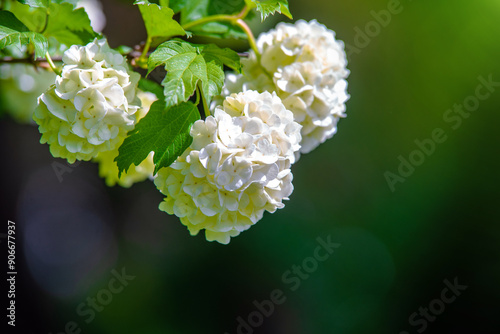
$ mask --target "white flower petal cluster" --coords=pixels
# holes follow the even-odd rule
[[[345,103],[348,99],[346,78],[350,72],[346,69],[347,62],[343,42],[335,40],[335,33],[315,20],[308,22],[299,19],[295,24],[279,23],[276,28],[259,36],[257,44],[261,56],[259,60],[253,51],[250,52],[248,59],[242,60],[244,74],[229,74],[226,78],[224,95],[249,89],[261,91],[274,91],[283,100],[284,106],[295,114],[295,120],[303,126],[302,133],[301,153],[308,153],[335,134],[339,118],[345,117]]]
[[[222,106],[216,108],[213,116],[195,122],[191,130],[193,141],[191,147],[168,168],[162,168],[155,179],[156,187],[168,197],[160,204],[160,210],[177,215],[193,236],[204,228],[207,240],[228,244],[231,238],[250,227],[263,217],[264,211],[274,212],[278,209],[284,207],[283,200],[287,200],[293,190],[292,181],[293,177],[290,168],[295,159],[294,153],[300,149],[301,126],[293,120],[293,113],[286,109],[279,97],[268,92],[260,93],[249,90],[238,94],[233,94],[225,99]]]
[[[123,56],[109,47],[105,39],[95,40],[85,46],[73,46],[63,54],[64,65],[61,76],[56,77],[56,84],[38,98],[39,105],[33,116],[42,134],[41,143],[49,143],[52,156],[65,158],[72,163],[76,160],[89,160],[102,151],[113,150],[120,142],[129,130],[133,129],[136,119],[134,114],[139,108],[140,101],[136,97],[136,88],[140,75],[129,70],[126,60]]]
[[[93,161],[99,163],[99,176],[105,179],[107,186],[113,186],[117,184],[128,189],[130,187],[135,183],[143,181],[148,178],[153,179],[154,165],[153,156],[155,152],[151,152],[137,167],[133,164],[124,172],[119,177],[119,170],[115,159],[119,153],[119,148],[125,139],[125,136],[114,150],[100,152]],[[138,90],[137,95],[141,102],[141,108],[135,114],[137,122],[145,116],[149,111],[151,104],[158,99],[154,93]]]

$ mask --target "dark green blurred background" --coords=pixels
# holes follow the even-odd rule
[[[254,332],[280,334],[311,333],[315,334],[386,333],[499,333],[500,279],[499,158],[500,86],[455,129],[443,119],[448,109],[474,95],[481,76],[500,82],[500,4],[499,0],[457,1],[402,0],[398,12],[385,27],[377,24],[371,11],[385,10],[392,1],[290,0],[290,9],[295,19],[316,19],[337,32],[337,37],[357,50],[349,55],[348,117],[341,121],[335,137],[301,159],[293,168],[295,190],[285,208],[265,218],[226,246],[205,241],[203,234],[192,238],[178,220],[156,209],[163,197],[149,181],[128,188],[106,188],[93,163],[82,163],[64,174],[60,183],[53,170],[54,161],[46,145],[40,145],[36,127],[17,124],[6,116],[0,122],[2,169],[2,217],[18,223],[18,257],[24,261],[18,275],[18,321],[34,333],[61,333],[72,320],[83,333],[208,333],[237,333],[237,316],[246,319],[256,308],[252,302],[269,299],[271,291],[281,289],[287,298]],[[105,32],[112,46],[137,43],[145,38],[138,9],[110,0],[103,3],[108,20]],[[447,137],[411,174],[391,190],[384,173],[398,173],[399,155],[406,159],[418,149],[416,142],[431,138],[431,133],[440,127]],[[318,244],[315,238],[328,238],[342,245],[293,291],[281,275],[311,256]],[[122,268],[135,277],[88,324],[77,312],[78,305],[97,295]],[[409,322],[409,317],[421,307],[438,306],[446,281],[456,280],[468,288],[424,325]],[[284,17],[278,16],[264,25],[253,25],[257,32],[267,30]],[[370,35],[362,41],[357,32],[368,27]]]

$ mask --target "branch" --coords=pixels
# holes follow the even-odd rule
[[[29,57],[27,58],[15,58],[8,56],[4,57],[0,57],[0,64],[5,63],[16,64],[18,63],[23,64],[27,64],[48,69],[52,68],[51,67],[47,59],[43,58],[34,59]],[[127,54],[123,55],[128,58],[131,63],[132,67],[137,67],[144,68],[135,62],[138,59],[144,55],[144,46],[140,44],[135,46],[134,49]],[[54,63],[58,63],[62,62],[62,56],[51,57]],[[241,57],[248,57],[247,51],[242,53],[237,53]],[[145,56],[148,57],[152,52],[147,52]]]
[[[0,63],[21,63],[37,65],[46,64],[48,65],[48,62],[46,58],[40,58],[36,59],[28,58],[15,58],[11,57],[7,56],[9,57],[4,57],[0,58]],[[57,62],[62,62],[62,56],[60,57],[54,57],[53,56],[52,61]]]

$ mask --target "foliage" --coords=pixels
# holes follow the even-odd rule
[[[262,20],[266,19],[270,15],[274,15],[275,12],[277,12],[287,16],[287,17],[292,18],[291,14],[288,7],[288,0],[277,0],[279,1],[271,0],[267,0],[263,1],[257,0],[245,0],[248,5],[252,4],[256,6],[257,10],[261,13]]]
[[[220,38],[249,38],[243,22],[236,22],[243,19],[253,10],[260,12],[263,21],[268,15],[278,12],[291,17],[286,0],[272,1],[242,0],[163,0],[152,2],[144,0],[134,2],[142,16],[148,36],[141,55],[136,61],[139,66],[147,68],[149,73],[158,66],[163,66],[167,72],[161,83],[162,88],[153,81],[142,78],[138,86],[143,90],[152,92],[164,101],[155,103],[150,112],[130,133],[120,149],[116,160],[121,171],[126,169],[133,163],[138,165],[151,151],[155,151],[156,172],[159,168],[167,166],[177,158],[189,144],[189,132],[191,124],[200,117],[196,105],[190,99],[195,95],[198,104],[200,100],[203,109],[209,114],[208,107],[213,97],[220,94],[224,83],[224,66],[241,73],[240,57],[233,49],[221,48],[214,44],[203,45],[191,43],[185,40],[172,37],[181,36],[189,37],[193,35]],[[26,58],[33,57],[38,58],[46,56],[49,50],[59,50],[61,45],[66,49],[73,45],[85,45],[98,36],[93,30],[88,16],[83,8],[76,9],[76,0],[9,0],[4,3],[0,15],[0,50],[5,54],[14,47],[22,51]],[[148,56],[149,48],[158,46],[155,51]],[[162,149],[155,139],[162,138]]]
[[[224,80],[223,64],[239,70],[241,67],[237,53],[229,49],[222,49],[214,45],[196,45],[180,40],[171,40],[162,44],[149,56],[148,69],[149,73],[156,67],[163,64],[167,73],[162,83],[164,87],[165,102],[167,107],[170,107],[186,101],[192,96],[196,89],[201,87],[205,101],[210,101],[213,96],[220,94]]]
[[[40,41],[43,37],[46,44],[34,44],[38,48],[35,56],[40,57],[44,55],[47,50],[48,44],[51,40],[69,47],[72,45],[83,45],[88,43],[94,39],[97,35],[92,28],[87,14],[83,8],[76,9],[72,3],[61,1],[56,1],[30,0],[23,3],[13,1],[6,3],[10,13],[26,27],[24,31],[36,36]],[[2,19],[0,25],[0,29],[8,22]],[[16,43],[7,43],[0,48],[2,48]]]
[[[293,191],[291,165],[304,153],[312,150],[311,140],[316,140],[318,145],[335,133],[337,120],[344,115],[347,82],[343,81],[348,74],[343,43],[335,40],[335,33],[314,20],[309,23],[300,20],[294,24],[283,24],[256,39],[246,21],[259,13],[262,21],[278,12],[292,19],[287,0],[136,0],[133,4],[142,17],[147,36],[143,43],[111,49],[105,36],[96,33],[85,9],[77,7],[82,4],[74,0],[8,0],[0,4],[0,60],[43,65],[57,75],[55,81],[38,99],[38,105],[32,117],[54,157],[62,157],[73,163],[76,159],[99,163],[99,172],[110,186],[116,183],[126,187],[147,177],[154,178],[156,187],[167,196],[159,209],[177,215],[193,235],[204,229],[207,240],[225,244],[261,219],[266,211],[273,213],[282,207]],[[251,49],[243,54],[220,46],[227,38],[245,38]]]
[[[159,6],[153,3],[150,3],[146,0],[142,0],[133,3],[138,6],[144,21],[149,40],[150,39],[153,46],[158,45],[159,40],[163,41],[175,36],[184,36],[186,33],[180,24],[173,19],[174,12],[171,8],[163,6]]]
[[[21,47],[24,44],[32,45],[35,48],[35,57],[42,57],[48,49],[48,41],[46,37],[41,34],[35,32],[31,32],[24,24],[15,17],[13,13],[6,11],[0,11],[0,48],[2,49],[7,46],[14,45]]]
[[[286,0],[272,1],[242,0],[162,0],[151,2],[147,0],[138,0],[134,4],[141,13],[147,33],[147,39],[140,57],[135,59],[136,65],[148,69],[148,74],[156,67],[163,66],[167,72],[160,85],[144,78],[140,80],[139,88],[154,93],[161,101],[156,102],[147,116],[129,133],[116,158],[120,171],[126,170],[132,163],[138,165],[150,152],[154,150],[155,171],[170,164],[190,145],[189,133],[191,124],[200,118],[197,106],[200,101],[205,113],[209,113],[208,107],[213,97],[220,94],[224,83],[224,66],[241,73],[240,57],[235,51],[212,44],[194,44],[186,40],[172,37],[206,36],[220,39],[229,38],[253,38],[242,20],[254,10],[260,12],[263,21],[268,15],[278,12],[291,17]],[[76,0],[7,0],[3,5],[0,15],[0,49],[4,55],[14,48],[20,49],[26,58],[49,56],[48,51],[66,49],[73,45],[86,45],[99,35],[93,31],[88,15],[83,8],[76,9]],[[148,50],[153,47],[157,48],[148,57]],[[191,100],[196,94],[196,104]]]
[[[160,168],[169,166],[180,155],[181,155],[192,142],[192,137],[188,134],[192,124],[201,117],[194,103],[186,102],[167,108],[163,101],[159,100],[152,105],[148,113],[137,125],[135,129],[130,132],[130,136],[126,138],[119,150],[119,156],[117,162],[120,173],[128,168],[132,163],[137,166],[148,156],[151,151],[154,151],[155,174]]]

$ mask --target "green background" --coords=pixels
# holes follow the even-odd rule
[[[228,246],[206,242],[203,235],[192,237],[177,219],[157,210],[162,197],[151,182],[140,183],[129,189],[106,188],[92,163],[83,163],[65,173],[60,183],[53,170],[53,162],[65,163],[51,157],[47,146],[38,144],[37,128],[18,124],[6,117],[0,123],[3,162],[2,185],[6,219],[18,221],[19,251],[23,274],[20,283],[20,319],[37,332],[62,332],[69,321],[75,321],[83,333],[237,333],[237,316],[245,319],[257,308],[251,303],[268,299],[272,290],[281,289],[287,298],[253,333],[408,333],[424,329],[409,323],[410,315],[441,297],[446,280],[468,286],[441,314],[427,324],[426,333],[497,333],[500,291],[498,190],[500,164],[498,147],[500,86],[455,128],[443,118],[448,109],[474,95],[481,76],[500,83],[500,3],[496,0],[464,1],[401,0],[401,12],[391,16],[391,22],[360,44],[356,32],[376,27],[372,11],[386,10],[390,1],[357,0],[345,1],[320,0],[290,1],[290,9],[295,19],[316,19],[337,32],[337,38],[360,49],[349,56],[348,117],[339,122],[338,134],[293,166],[295,190],[284,209],[267,215],[258,224],[231,241]],[[108,21],[105,31],[112,46],[137,43],[144,38],[138,9],[115,1],[103,2]],[[76,311],[78,305],[107,287],[114,269],[135,276],[89,324]],[[294,292],[281,276],[314,254],[318,238],[328,238],[340,245]],[[398,173],[400,159],[418,155],[416,141],[428,140],[435,129],[442,129],[446,138],[392,191],[384,173]],[[278,16],[262,25],[254,23],[255,31],[266,31],[284,16]]]

